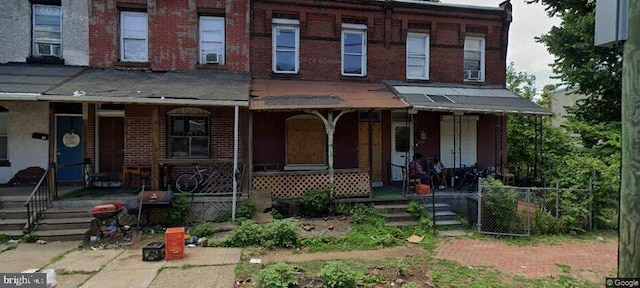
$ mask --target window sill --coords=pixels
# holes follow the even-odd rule
[[[134,68],[150,68],[150,63],[148,62],[134,62],[120,61],[116,61],[114,64],[114,65],[119,67]]]
[[[485,81],[483,80],[463,80],[464,85],[465,84],[474,85],[484,85],[485,83]]]
[[[227,70],[227,69],[226,65],[214,64],[198,64],[194,67],[197,69],[208,70]]]
[[[303,77],[298,73],[280,73],[272,72],[270,76],[271,78],[284,79],[300,79]]]
[[[431,83],[431,80],[429,79],[406,79],[406,82],[409,83]]]
[[[341,75],[340,80],[354,81],[359,82],[369,82],[369,80],[370,80],[368,76],[357,76]]]

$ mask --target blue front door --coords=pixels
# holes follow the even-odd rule
[[[66,167],[64,166],[71,164],[77,164],[82,163],[83,153],[83,125],[81,116],[65,116],[57,115],[56,124],[56,141],[57,157],[56,161],[58,166],[57,173],[57,179],[64,181],[79,181],[83,180],[83,165],[77,165]]]

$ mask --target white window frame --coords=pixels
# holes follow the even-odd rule
[[[120,61],[125,62],[148,62],[149,56],[149,40],[148,17],[148,13],[144,12],[121,11],[120,14]],[[125,30],[124,23],[125,17],[144,17],[146,25],[145,28],[145,37],[125,37]],[[125,59],[125,39],[145,40],[145,46],[147,50],[144,59]]]
[[[300,48],[300,37],[299,20],[292,19],[288,19],[274,18],[272,21],[272,70],[274,73],[291,74],[296,74],[299,72],[300,60],[299,62]],[[282,50],[277,50],[277,36],[280,30],[294,30],[295,36],[295,47],[293,50],[289,49]],[[281,71],[277,69],[277,51],[288,52],[294,52],[295,58],[294,71]]]
[[[226,56],[225,53],[226,49],[225,42],[225,17],[205,16],[200,16],[199,19],[199,64],[206,64],[206,54],[211,53],[218,53],[220,56],[218,63],[218,65],[224,65]],[[221,37],[222,37],[221,41],[205,41],[203,35],[204,32],[211,31],[216,31],[214,30],[208,30],[204,28],[203,21],[205,20],[216,21],[220,21],[222,24]],[[205,51],[203,43],[207,42],[216,43],[220,43],[223,51],[217,51],[209,50]]]
[[[4,131],[6,131],[6,133],[0,133],[0,139],[4,138],[5,140],[6,138],[6,151],[3,152],[6,153],[6,158],[4,158],[0,157],[0,161],[9,160],[9,139],[8,135],[9,131],[8,132],[9,124],[9,113],[5,111],[0,112],[0,113],[0,125],[4,125]],[[4,119],[4,121],[1,120],[2,119]],[[2,130],[1,128],[0,131]]]
[[[367,26],[362,24],[356,24],[342,23],[341,44],[341,76],[358,76],[363,77],[367,75]],[[360,54],[352,53],[347,54],[352,55],[361,56],[361,73],[357,74],[349,73],[345,73],[345,55],[347,55],[345,52],[345,44],[346,34],[360,34],[362,41],[362,50]]]
[[[35,56],[39,56],[48,55],[60,57],[62,58],[63,51],[62,50],[62,39],[63,35],[62,18],[62,11],[60,6],[48,5],[44,5],[34,4],[32,7],[32,54]],[[38,7],[44,7],[58,9],[60,13],[59,22],[60,20],[60,31],[54,31],[38,30],[36,27],[36,11]],[[56,41],[56,40],[47,39],[47,40],[36,39],[36,35],[38,31],[55,32],[60,33],[60,39]],[[38,44],[49,44],[50,53],[46,54],[40,54],[38,47]],[[54,54],[52,50],[55,45],[59,46],[59,51],[60,55]]]
[[[466,49],[466,40],[480,41],[480,66],[479,75],[478,79],[468,79],[468,74],[467,70],[463,70],[464,74],[464,81],[483,82],[485,81],[485,48],[486,46],[484,37],[469,36],[465,37],[465,46],[464,51],[468,51]],[[474,50],[468,50],[471,51],[477,52]]]
[[[419,33],[408,33],[407,37],[406,48],[406,78],[408,79],[429,80],[429,66],[430,40],[429,34]],[[425,60],[425,64],[422,70],[425,76],[421,77],[410,76],[409,73],[409,66],[410,68],[409,59],[412,58],[421,58]],[[409,38],[419,38],[425,41],[425,51],[423,51],[423,54],[410,54],[409,49]]]

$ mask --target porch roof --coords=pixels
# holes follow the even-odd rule
[[[428,84],[422,85],[410,83],[388,81],[388,84],[393,87],[394,92],[401,96],[414,108],[418,110],[449,112],[512,114],[545,115],[554,115],[550,111],[502,87],[496,86],[477,86],[457,84]]]
[[[330,108],[337,109],[390,109],[409,108],[408,104],[394,94],[382,83],[340,82],[320,81],[287,80],[253,79],[250,103],[250,110],[289,110]]]
[[[50,65],[13,64],[0,65],[0,100],[29,100],[34,101],[38,100],[38,96],[42,93],[62,83],[80,72],[85,68],[79,67],[60,66]]]
[[[68,102],[93,102],[155,104],[205,105],[226,106],[248,106],[250,76],[246,74],[228,72],[188,71],[155,72],[134,70],[100,69],[87,69],[86,71],[61,85],[42,94],[41,100]]]

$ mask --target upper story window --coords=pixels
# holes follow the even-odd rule
[[[132,62],[148,62],[148,26],[147,13],[143,12],[137,12],[123,11],[120,15],[120,57],[121,61]]]
[[[367,26],[360,24],[352,24],[342,23],[342,35],[341,39],[342,53],[341,61],[342,63],[341,72],[343,76],[366,76],[367,51],[366,48],[366,32]]]
[[[62,57],[62,50],[61,46],[62,42],[62,15],[60,6],[38,5],[33,5],[33,56],[50,55]]]
[[[225,60],[225,18],[223,17],[200,16],[199,20],[200,38],[200,64],[218,64],[223,65]]]
[[[8,160],[8,110],[0,105],[0,163],[4,162],[4,161]]]
[[[429,80],[429,34],[408,33],[407,37],[406,52],[406,79],[414,79]]]
[[[466,37],[464,45],[464,80],[471,81],[485,81],[485,39],[481,37]]]
[[[299,20],[291,19],[278,19],[274,18],[272,21],[273,25],[272,30],[272,49],[273,53],[272,58],[272,68],[274,73],[288,73],[293,74],[298,73],[299,69]]]

